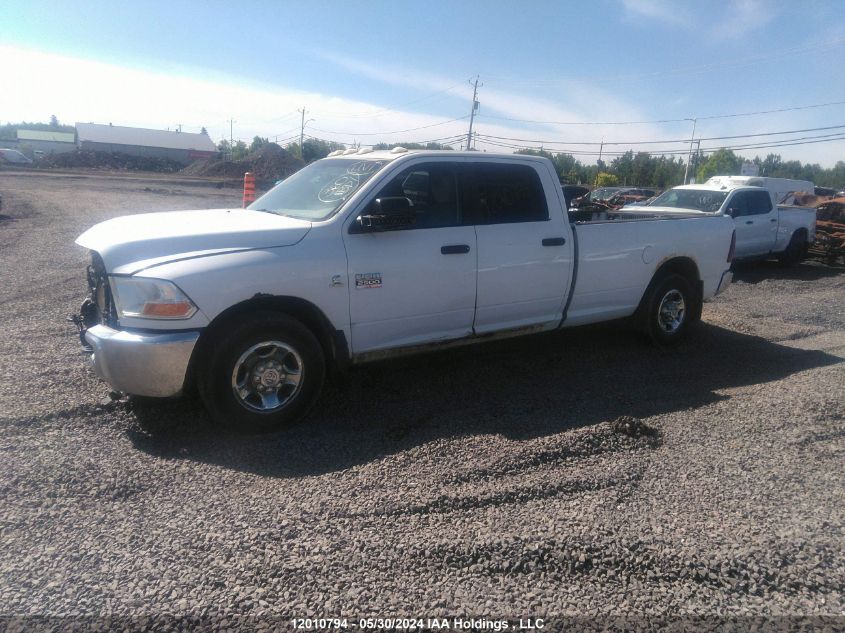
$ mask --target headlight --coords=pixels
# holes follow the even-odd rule
[[[159,319],[187,319],[194,315],[198,308],[174,283],[164,280],[130,277],[113,277],[109,279],[118,313],[120,317]]]

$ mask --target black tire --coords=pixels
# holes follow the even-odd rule
[[[696,320],[695,315],[699,314],[698,301],[693,292],[691,283],[681,275],[667,273],[654,279],[647,290],[639,311],[640,327],[653,343],[661,347],[676,344],[686,337],[692,323]]]
[[[779,254],[778,259],[782,266],[792,266],[796,265],[802,261],[806,254],[807,247],[806,238],[802,232],[795,232],[792,236],[786,250]]]
[[[325,379],[326,365],[322,347],[312,332],[300,322],[286,315],[272,312],[261,312],[253,314],[217,333],[208,344],[208,353],[202,358],[202,366],[197,368],[197,385],[200,396],[215,422],[237,433],[265,433],[279,430],[296,422],[306,415],[318,397]],[[237,391],[248,396],[242,397],[236,394],[235,383],[246,385]]]

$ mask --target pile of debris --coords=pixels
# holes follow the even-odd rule
[[[845,197],[839,197],[820,201],[817,206],[816,240],[810,251],[827,259],[828,263],[834,264],[841,257],[845,263]]]
[[[167,173],[177,172],[184,166],[180,163],[166,158],[136,156],[119,152],[107,152],[87,150],[78,150],[71,152],[45,155],[36,162],[36,166],[42,168],[80,168],[116,170],[149,171]]]
[[[304,162],[278,145],[270,143],[247,155],[244,159],[235,161],[212,158],[196,161],[181,171],[186,175],[242,179],[245,172],[252,172],[258,181],[274,182],[293,174],[304,166]]]

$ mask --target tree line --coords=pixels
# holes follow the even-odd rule
[[[572,155],[563,153],[554,154],[541,150],[524,149],[516,153],[548,157],[553,162],[562,183],[604,186],[624,185],[653,187],[664,189],[683,184],[686,164],[682,157],[658,155],[642,152],[629,151],[607,162],[602,160],[593,165],[586,165]],[[796,160],[784,161],[779,154],[769,154],[764,158],[757,156],[752,159],[745,158],[728,149],[721,149],[707,156],[701,153],[692,155],[691,172],[699,183],[715,175],[738,175],[744,163],[749,162],[756,164],[760,176],[808,180],[819,186],[845,188],[845,161],[838,161],[833,168],[824,168],[816,163],[802,163]]]
[[[17,140],[17,129],[74,133],[75,131],[75,126],[61,124],[55,115],[51,115],[49,123],[34,122],[6,123],[0,127],[0,140]]]
[[[585,164],[573,155],[565,153],[552,153],[544,150],[524,149],[516,153],[543,156],[552,161],[562,183],[607,186],[619,185],[646,186],[666,189],[683,183],[686,166],[684,159],[679,156],[653,155],[647,152],[629,151],[608,161],[600,160],[595,164]],[[721,149],[707,156],[702,152],[692,155],[691,172],[699,183],[714,175],[737,175],[745,162],[757,164],[759,176],[778,177],[812,181],[815,185],[840,189],[845,187],[845,161],[837,161],[832,168],[824,168],[816,163],[803,163],[797,160],[783,160],[780,155],[771,153],[762,158],[758,156],[748,159],[728,149]],[[312,138],[304,141],[301,148],[295,141],[284,146],[287,151],[303,160],[306,164],[325,157],[333,151],[347,149],[344,144]],[[61,124],[53,114],[49,123],[32,122],[10,123],[0,126],[0,140],[16,140],[18,128],[48,131],[75,132],[74,126]],[[250,144],[240,141],[221,140],[216,147],[231,160],[239,160],[271,143],[267,137],[255,136]],[[373,150],[388,150],[400,145],[409,149],[452,150],[450,146],[433,143],[377,143]]]

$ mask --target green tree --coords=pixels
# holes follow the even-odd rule
[[[403,147],[407,149],[444,150],[453,150],[453,147],[434,142],[430,142],[425,144],[400,142],[391,144],[385,143],[378,143],[373,146],[374,151],[385,150],[389,150],[395,147]]]
[[[245,157],[248,151],[247,145],[242,141],[238,140],[232,145],[228,140],[224,139],[217,144],[217,149],[232,160],[240,160]]]
[[[301,156],[304,162],[308,164],[312,162],[323,158],[333,151],[347,149],[344,145],[339,143],[317,139],[308,139],[303,143],[302,152],[300,153],[299,144],[295,142],[287,145],[285,149],[295,156]]]
[[[50,127],[56,128],[59,127],[59,122],[55,114],[54,114],[50,116],[50,121],[49,123]]]
[[[619,184],[619,178],[615,175],[611,173],[605,172],[599,172],[597,175],[595,182],[596,182],[596,187],[615,186]]]
[[[735,175],[739,174],[744,159],[728,149],[720,149],[713,153],[701,166],[698,170],[697,177],[698,182],[704,182],[712,176],[721,175]]]
[[[249,147],[249,153],[254,152],[269,144],[268,138],[264,138],[257,136],[255,136],[252,142]]]
[[[237,161],[245,158],[248,153],[248,147],[245,142],[239,140],[232,146],[231,151],[232,159]]]
[[[201,129],[200,133],[206,135],[208,135],[208,131],[207,131],[206,127],[203,126]]]
[[[33,122],[7,123],[0,127],[0,140],[17,140],[17,129],[23,129],[45,131],[75,133],[75,126],[67,125],[60,125],[57,120],[57,125],[52,127],[50,123]]]

